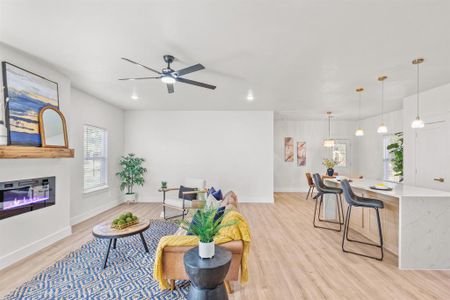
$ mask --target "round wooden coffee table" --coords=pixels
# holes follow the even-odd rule
[[[145,250],[148,254],[149,250],[147,244],[144,237],[143,232],[149,228],[150,224],[150,220],[140,220],[139,223],[126,228],[120,230],[111,228],[112,221],[104,222],[99,224],[94,227],[92,232],[95,237],[103,239],[109,239],[109,241],[106,254],[104,259],[103,268],[106,268],[107,262],[111,247],[113,244],[113,249],[117,249],[116,248],[117,239],[139,234],[141,238]]]

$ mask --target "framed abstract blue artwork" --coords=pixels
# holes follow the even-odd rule
[[[41,147],[41,139],[39,129],[39,121],[38,119],[40,110],[45,106],[53,106],[59,109],[58,87],[57,83],[7,62],[2,62],[2,68],[5,104],[5,124],[8,129],[8,145],[33,146]]]

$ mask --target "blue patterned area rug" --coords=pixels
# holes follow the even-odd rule
[[[147,299],[185,299],[189,288],[189,281],[177,281],[177,287],[174,291],[166,290],[160,290],[158,284],[152,277],[153,270],[154,256],[159,240],[162,236],[173,234],[178,228],[175,224],[165,221],[156,220],[151,222],[150,228],[144,233],[150,253],[145,252],[139,235],[123,238],[117,240],[117,250],[111,249],[107,268],[103,271],[102,264],[108,243],[107,239],[95,239],[85,244],[79,249],[73,252],[44,271],[34,277],[31,281],[27,282],[8,295],[4,300],[21,299]]]

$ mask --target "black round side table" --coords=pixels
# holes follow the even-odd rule
[[[232,255],[231,252],[224,248],[216,245],[215,248],[215,256],[210,259],[203,259],[199,257],[197,246],[189,250],[184,256],[184,261],[185,269],[190,279],[191,283],[188,295],[188,300],[227,300],[228,296],[224,284],[224,279],[230,267]]]

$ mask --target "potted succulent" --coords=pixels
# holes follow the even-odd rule
[[[339,162],[335,160],[325,159],[324,159],[322,163],[327,169],[327,175],[329,176],[333,176],[334,172],[334,168]]]
[[[128,202],[128,203],[136,201],[136,194],[133,190],[135,185],[143,186],[144,182],[144,174],[148,171],[142,165],[145,160],[141,158],[136,157],[132,152],[126,156],[122,156],[120,163],[122,167],[121,171],[115,174],[120,177],[121,182],[120,187],[121,191],[127,190],[124,196],[124,200]]]
[[[188,233],[195,235],[199,238],[199,256],[204,259],[212,258],[215,254],[215,249],[214,238],[220,230],[222,228],[226,227],[231,226],[237,223],[233,221],[225,224],[222,223],[223,218],[229,212],[224,210],[224,214],[220,214],[216,208],[210,207],[205,207],[197,210],[193,217],[192,222],[189,223],[185,220],[181,222],[182,227],[188,231]]]

